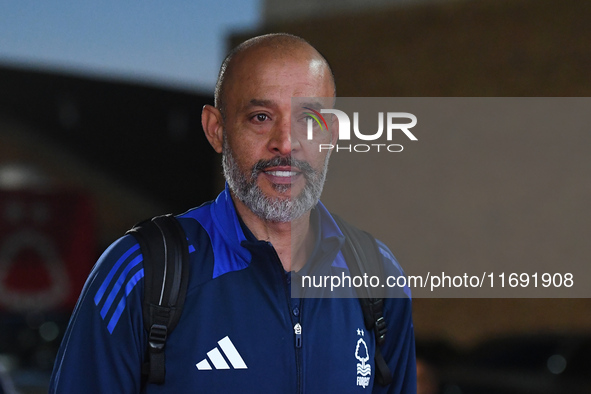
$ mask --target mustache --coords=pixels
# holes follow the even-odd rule
[[[313,168],[308,162],[301,160],[295,159],[290,156],[277,156],[272,159],[268,160],[259,160],[252,168],[251,174],[254,179],[260,172],[264,171],[267,167],[284,166],[294,167],[300,169],[306,178],[307,177],[312,174],[316,172]]]

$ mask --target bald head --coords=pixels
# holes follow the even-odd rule
[[[277,59],[291,57],[299,57],[311,60],[318,60],[329,72],[333,89],[336,95],[336,88],[332,71],[326,59],[313,47],[305,40],[297,36],[284,33],[276,33],[255,37],[248,40],[239,45],[230,52],[222,63],[214,92],[215,106],[225,115],[226,94],[228,84],[232,84],[232,77],[236,72],[244,63],[263,57],[262,55],[270,55]]]

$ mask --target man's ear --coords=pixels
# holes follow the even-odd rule
[[[223,120],[221,112],[216,108],[210,105],[206,105],[203,107],[201,120],[203,129],[208,140],[211,145],[217,153],[221,153],[223,146]]]

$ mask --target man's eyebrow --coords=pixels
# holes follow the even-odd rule
[[[317,101],[314,102],[298,102],[298,103],[301,107],[302,108],[309,108],[317,110],[319,110],[327,107],[322,103]]]
[[[266,107],[270,107],[274,105],[274,102],[271,100],[265,100],[255,99],[251,99],[248,104],[247,107],[253,107],[257,106]]]

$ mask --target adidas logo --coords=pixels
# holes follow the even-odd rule
[[[222,354],[223,353],[234,369],[248,369],[242,358],[228,336],[218,341],[220,349],[221,347],[222,353],[217,347],[206,353],[211,362],[212,362],[214,369],[230,369],[230,367]],[[212,367],[206,358],[196,364],[197,370],[212,370]]]

